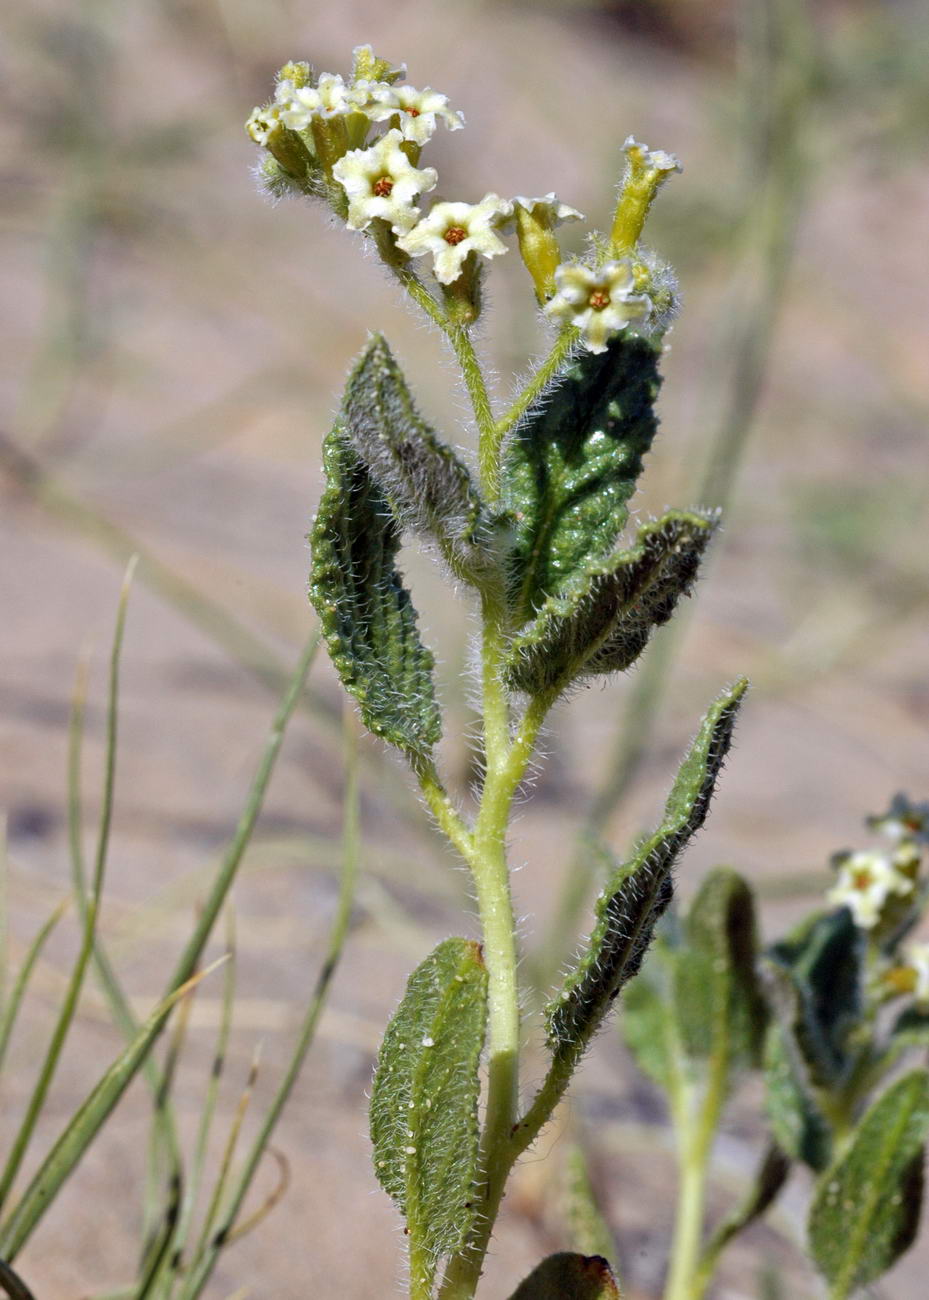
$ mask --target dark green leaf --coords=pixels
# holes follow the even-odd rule
[[[511,687],[534,693],[557,689],[578,678],[628,669],[644,649],[653,629],[669,620],[680,597],[688,593],[715,525],[716,518],[674,511],[641,527],[634,546],[602,560],[578,566],[558,593],[547,596],[537,613],[511,643],[506,670]]]
[[[814,917],[786,940],[771,947],[768,957],[786,972],[796,991],[795,1012],[792,1018],[792,1030],[814,1084],[829,1088],[845,1079],[854,1065],[849,1038],[860,1021],[863,1004],[864,958],[864,936],[846,908]]]
[[[924,1145],[929,1128],[929,1072],[919,1068],[898,1079],[866,1112],[844,1154],[819,1180],[809,1216],[809,1244],[814,1261],[829,1281],[833,1300],[840,1300],[884,1274],[912,1244],[917,1231],[922,1200]]]
[[[348,439],[405,526],[438,542],[442,554],[457,575],[468,581],[480,581],[494,571],[497,563],[479,497],[467,469],[419,415],[402,372],[383,337],[374,334],[347,382],[341,413]]]
[[[663,823],[654,834],[640,842],[631,859],[616,870],[597,902],[595,926],[577,966],[568,976],[559,995],[547,1007],[547,1034],[556,1059],[576,1060],[587,1045],[622,986],[637,973],[657,922],[673,896],[672,869],[681,851],[704,822],[719,773],[731,743],[735,718],[748,683],[743,679],[719,697],[709,711],[679,771],[665,808]]]
[[[811,1082],[807,1068],[793,1035],[780,1024],[774,1023],[770,1028],[766,1039],[764,1061],[767,1112],[773,1135],[779,1145],[792,1159],[801,1161],[816,1171],[824,1169],[831,1159],[832,1143],[831,1127],[819,1107],[816,1088]]]
[[[702,1265],[710,1276],[717,1259],[729,1242],[751,1224],[763,1216],[781,1193],[789,1176],[791,1164],[790,1158],[773,1142],[765,1151],[752,1185],[746,1197],[723,1221],[713,1234],[703,1253]]]
[[[377,1179],[406,1216],[412,1249],[435,1260],[461,1246],[474,1219],[472,1190],[478,1171],[478,1069],[485,1033],[487,976],[478,943],[454,937],[441,943],[411,975],[403,998],[388,1027],[379,1054],[371,1098],[370,1122]]]
[[[684,946],[675,954],[675,995],[679,1033],[684,1050],[693,1059],[725,1058],[728,1075],[737,1067],[750,1067],[760,1064],[767,1012],[756,968],[758,958],[757,931],[753,896],[749,885],[731,869],[717,869],[707,877],[691,905],[686,918]]]
[[[600,1256],[587,1256],[566,1252],[550,1255],[536,1267],[511,1296],[511,1300],[621,1300],[620,1290],[606,1260]]]
[[[545,398],[527,415],[506,448],[503,464],[504,502],[515,522],[509,572],[510,601],[516,627],[531,617],[548,596],[562,591],[577,573],[611,553],[628,517],[627,505],[658,425],[653,408],[659,385],[656,346],[641,339],[617,337],[602,355],[584,351],[569,363]]]
[[[400,544],[400,526],[390,507],[348,441],[340,424],[327,437],[323,455],[327,482],[311,534],[312,554],[310,597],[318,613],[331,657],[345,688],[358,700],[364,721],[371,731],[415,756],[428,753],[440,736],[440,716],[435,699],[432,673],[433,657],[419,639],[416,614],[394,560]]]

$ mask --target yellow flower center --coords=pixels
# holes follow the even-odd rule
[[[852,885],[854,889],[864,891],[868,889],[871,884],[873,879],[873,875],[869,867],[862,867],[854,870],[852,874]]]
[[[589,297],[589,304],[593,309],[598,311],[602,310],[608,306],[610,302],[609,295],[601,289],[596,289]]]
[[[460,226],[451,226],[445,231],[444,238],[447,243],[452,246],[458,245],[468,237],[468,231]]]

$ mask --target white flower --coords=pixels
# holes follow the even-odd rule
[[[929,942],[911,943],[906,950],[907,964],[908,968],[915,976],[913,991],[915,1001],[923,1005],[929,1005]]]
[[[645,143],[637,142],[631,134],[624,143],[623,149],[632,167],[636,169],[645,169],[662,173],[682,172],[683,168],[679,160],[673,155],[661,150],[651,151]]]
[[[490,258],[505,252],[506,246],[495,231],[512,215],[512,203],[490,192],[476,205],[459,202],[441,202],[434,205],[426,217],[397,241],[398,247],[412,256],[421,256],[431,252],[434,256],[434,272],[440,284],[451,284],[461,275],[465,258],[473,251]]]
[[[555,269],[556,295],[545,309],[546,313],[580,329],[588,349],[596,354],[606,350],[608,340],[634,322],[645,322],[651,313],[651,302],[647,295],[635,292],[635,281],[631,263],[627,260],[607,262],[599,271],[581,264],[561,264]]]
[[[877,924],[884,906],[890,895],[905,896],[913,892],[914,881],[897,870],[890,858],[874,852],[856,852],[848,855],[840,865],[838,882],[826,895],[829,902],[849,907],[856,925],[869,930]]]
[[[464,118],[461,113],[448,107],[448,97],[427,87],[421,91],[409,85],[382,87],[375,95],[377,103],[366,110],[372,121],[381,121],[399,115],[399,126],[404,138],[422,146],[435,132],[438,117],[442,118],[449,130],[456,130],[464,127]]]
[[[333,176],[343,187],[349,199],[348,227],[355,230],[365,230],[374,218],[382,218],[390,223],[395,233],[406,232],[415,226],[420,214],[412,201],[419,195],[435,187],[438,173],[433,168],[415,169],[401,148],[402,136],[398,130],[391,130],[370,148],[350,150],[333,166]]]
[[[514,209],[522,209],[547,229],[553,229],[567,221],[584,220],[584,215],[569,205],[559,202],[555,193],[553,192],[541,198],[528,198],[524,196],[516,196],[513,200]]]
[[[272,133],[280,123],[278,105],[272,104],[267,106],[254,108],[245,125],[245,129],[253,141],[258,145],[266,146]]]
[[[292,130],[302,130],[308,127],[313,118],[328,119],[354,111],[349,89],[339,74],[324,73],[319,76],[318,85],[297,87],[290,78],[281,79],[276,88],[275,97],[282,122]]]

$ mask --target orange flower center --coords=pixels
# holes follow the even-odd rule
[[[373,184],[373,194],[378,197],[388,197],[391,193],[394,186],[394,179],[387,175],[383,175]]]
[[[589,296],[589,305],[595,310],[602,310],[609,305],[610,301],[609,295],[602,290],[596,290]]]
[[[409,116],[414,117],[419,117],[421,110],[415,107],[410,107],[405,110]]]
[[[873,878],[871,870],[866,867],[855,869],[852,876],[852,884],[854,889],[863,891],[867,890],[871,883]]]
[[[459,244],[467,238],[468,234],[467,230],[460,226],[451,226],[446,231],[444,235],[445,241],[450,245],[454,246]]]

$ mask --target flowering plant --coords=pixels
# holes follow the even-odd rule
[[[929,1123],[929,1074],[920,1068],[895,1079],[867,1108],[876,1088],[909,1047],[929,1041],[927,948],[904,944],[921,911],[914,807],[899,800],[880,823],[898,838],[891,855],[851,854],[838,860],[834,907],[764,953],[758,948],[751,889],[730,870],[710,875],[684,918],[673,909],[674,864],[706,817],[747,684],[738,680],[711,705],[677,774],[660,825],[620,860],[601,848],[606,866],[591,933],[544,1009],[547,1060],[543,1082],[526,1102],[520,1084],[526,1049],[506,843],[511,808],[552,707],[581,682],[630,668],[693,584],[718,521],[714,512],[671,509],[621,540],[642,464],[654,438],[662,340],[678,309],[674,272],[641,241],[650,204],[679,161],[630,137],[610,230],[591,232],[583,258],[564,258],[556,230],[583,216],[555,196],[430,201],[439,175],[422,157],[439,125],[457,131],[465,122],[443,95],[404,84],[403,73],[362,45],[347,80],[296,62],[281,68],[272,100],[252,113],[246,129],[262,150],[257,173],[268,193],[317,199],[375,250],[382,263],[453,348],[471,402],[478,442],[475,466],[421,417],[398,363],[381,334],[373,334],[349,376],[339,414],[324,446],[326,485],[313,527],[310,590],[335,667],[368,728],[404,756],[437,826],[470,869],[480,917],[481,937],[445,939],[414,971],[380,1049],[369,1109],[376,1175],[404,1216],[412,1299],[468,1300],[476,1291],[510,1172],[552,1116],[587,1048],[623,992],[625,1033],[643,1066],[668,1094],[680,1146],[679,1214],[666,1292],[668,1300],[704,1295],[724,1246],[773,1202],[796,1161],[820,1172],[810,1220],[810,1250],[838,1300],[885,1271],[912,1240],[918,1218],[922,1149]],[[395,557],[407,532],[424,539],[479,613],[482,783],[472,817],[456,805],[443,782],[435,752],[443,727],[432,662]],[[487,262],[505,253],[514,237],[543,320],[556,327],[548,354],[503,414],[495,411],[474,341]],[[704,1241],[703,1191],[712,1139],[738,1073],[754,1068],[766,1072],[771,1138],[750,1198]],[[601,1300],[619,1295],[614,1271],[601,1256],[564,1251],[541,1262],[512,1300],[562,1296]],[[888,1032],[882,1008],[904,995],[912,1000]]]

